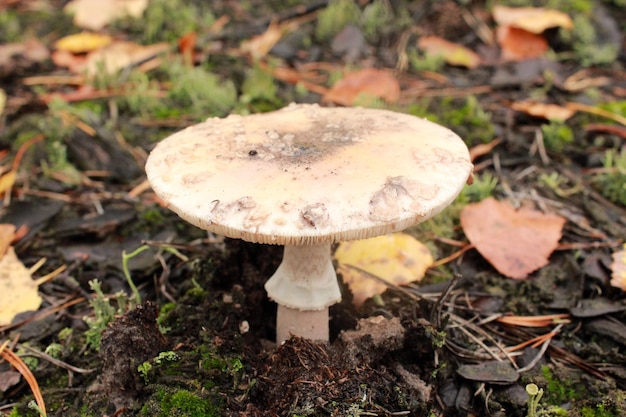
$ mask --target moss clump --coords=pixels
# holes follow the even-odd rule
[[[319,15],[316,30],[316,37],[320,40],[325,41],[330,39],[342,30],[347,24],[352,23],[356,24],[359,21],[361,12],[357,4],[352,0],[331,0],[328,5]]]
[[[557,406],[580,398],[582,393],[583,387],[575,381],[571,380],[562,380],[553,374],[551,368],[548,366],[542,366],[541,373],[546,382],[544,397],[547,404]]]
[[[566,146],[574,141],[574,134],[572,129],[563,122],[553,120],[548,124],[543,124],[541,127],[544,143],[547,149],[551,151],[558,152],[563,151]]]
[[[419,117],[424,117],[431,121],[448,127],[456,132],[470,146],[491,141],[495,135],[495,130],[491,120],[491,114],[484,110],[475,96],[469,96],[464,99],[445,97],[426,101],[420,104],[411,105],[407,110],[408,113]]]
[[[246,77],[241,87],[242,93],[238,101],[246,108],[240,109],[239,113],[254,113],[272,111],[285,105],[278,97],[278,90],[276,80],[269,72],[265,71],[259,66],[255,66],[246,71]]]
[[[614,150],[610,150],[605,153],[604,164],[604,172],[594,177],[594,185],[599,189],[603,196],[615,203],[626,206],[626,146],[619,153]]]
[[[185,34],[195,31],[200,32],[214,23],[215,17],[209,7],[203,7],[198,4],[182,0],[152,0],[145,11],[143,17],[139,19],[130,17],[121,19],[114,23],[115,28],[134,37],[139,39],[142,43],[175,42]]]
[[[157,395],[158,405],[146,405],[140,412],[140,416],[175,417],[210,417],[222,415],[221,410],[221,405],[216,399],[204,398],[187,390],[177,390],[173,392],[169,392],[165,389],[159,389]]]
[[[581,417],[613,417],[618,415],[616,414],[603,404],[599,404],[594,407],[583,407],[581,410]]]

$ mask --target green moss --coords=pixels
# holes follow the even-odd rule
[[[470,146],[491,141],[495,135],[494,125],[491,122],[491,115],[483,109],[475,96],[469,96],[464,99],[453,98],[449,97],[436,98],[425,100],[420,103],[411,105],[407,109],[407,113],[420,117],[426,118],[431,121],[445,126],[453,130]]]
[[[326,8],[319,13],[316,29],[316,36],[319,40],[324,41],[329,40],[343,29],[347,24],[352,23],[357,24],[360,18],[361,11],[355,1],[351,0],[331,0]]]
[[[163,305],[160,309],[159,314],[156,320],[158,325],[162,332],[164,331],[161,329],[170,328],[166,325],[168,324],[171,312],[175,310],[176,306],[176,303],[171,302]]]
[[[165,219],[162,212],[159,208],[153,207],[154,208],[149,208],[142,211],[141,213],[142,220],[146,222],[150,226],[155,226],[157,227],[163,225]]]
[[[161,410],[157,415],[159,417],[209,417],[221,415],[221,408],[220,404],[215,404],[215,399],[203,398],[187,390],[178,390],[173,393],[169,393],[162,391],[159,398],[160,402]]]
[[[440,72],[445,65],[445,59],[443,55],[437,54],[433,54],[423,53],[419,52],[416,48],[407,49],[407,54],[409,61],[410,67],[415,71],[419,72],[423,71]]]
[[[609,64],[615,61],[619,53],[620,45],[604,42],[598,34],[594,25],[588,16],[578,15],[573,18],[574,24],[574,28],[572,32],[572,45],[576,54],[582,65],[586,67],[594,65],[604,65]]]
[[[161,92],[161,88],[156,80],[151,79],[148,74],[137,69],[132,69],[128,75],[127,82],[118,87],[123,89],[124,93],[115,98],[121,112],[145,118],[163,114],[168,114],[168,110],[163,100],[158,99]]]
[[[604,172],[596,175],[593,180],[594,185],[599,189],[603,196],[615,203],[626,206],[626,148],[623,148],[619,153],[613,149],[606,151],[604,159]]]
[[[569,381],[564,381],[555,376],[552,372],[549,366],[545,365],[541,367],[541,373],[546,382],[546,386],[544,390],[544,396],[546,404],[557,406],[576,399],[580,398],[582,393],[581,391],[582,387],[574,381],[568,380]]]
[[[166,103],[168,107],[184,108],[186,114],[198,120],[204,120],[210,116],[223,116],[236,104],[237,94],[234,84],[229,80],[224,80],[202,67],[189,67],[178,61],[174,61],[168,68],[168,73],[172,83],[172,87],[169,91]]]
[[[581,410],[581,417],[611,417],[618,416],[613,411],[609,410],[604,404],[599,404],[594,407],[583,407]]]
[[[181,0],[152,0],[141,18],[124,18],[114,22],[114,26],[117,30],[129,34],[140,42],[146,44],[160,42],[176,42],[179,38],[188,33],[208,28],[216,19],[209,6],[202,7],[197,3]]]
[[[19,19],[16,11],[8,10],[0,10],[0,39],[3,39],[3,42],[16,42],[22,39],[23,33],[23,29],[21,23]]]
[[[624,101],[614,101],[603,103],[598,105],[599,108],[603,109],[618,115],[626,115],[626,100],[622,100]]]
[[[362,30],[367,40],[374,42],[378,41],[380,37],[390,34],[391,32],[396,33],[411,25],[412,19],[403,2],[397,2],[393,8],[387,0],[375,0],[364,7],[359,20],[359,26]]]
[[[278,91],[275,78],[268,72],[255,65],[246,71],[246,77],[241,87],[242,93],[238,100],[246,107],[247,112],[255,113],[271,111],[283,106],[282,102],[277,95]],[[239,113],[245,113],[240,110]]]
[[[541,127],[544,143],[547,149],[556,152],[560,152],[564,150],[566,146],[574,141],[574,134],[572,129],[563,122],[554,120],[547,124],[543,124]]]

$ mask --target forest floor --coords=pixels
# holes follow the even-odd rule
[[[0,292],[0,354],[0,414],[14,417],[43,415],[54,416],[602,416],[626,416],[626,277],[619,287],[626,227],[626,6],[623,0],[475,1],[216,1],[152,0],[132,16],[113,18],[99,6],[75,11],[78,21],[65,11],[66,0],[0,0],[0,226]],[[210,117],[271,111],[293,102],[379,107],[427,118],[455,131],[473,152],[474,181],[448,210],[406,232],[426,244],[437,261],[421,281],[402,286],[389,285],[357,307],[340,273],[343,301],[330,308],[330,343],[294,338],[275,346],[276,305],[267,299],[263,285],[280,263],[283,248],[222,238],[190,226],[162,205],[147,184],[143,165],[152,147],[167,135]],[[470,242],[459,217],[466,207],[491,199],[562,219],[563,227],[546,265],[510,279]],[[529,17],[505,17],[495,5],[543,7]],[[16,279],[26,271],[27,282],[42,277],[35,295],[23,296]],[[56,42],[87,27],[99,36]],[[516,246],[515,238],[505,238],[497,246]],[[40,296],[34,309],[21,302]]]

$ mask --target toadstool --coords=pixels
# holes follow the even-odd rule
[[[340,290],[331,260],[331,243],[366,238],[398,231],[427,219],[441,211],[456,198],[472,171],[468,149],[461,139],[450,130],[421,118],[385,110],[358,108],[328,108],[306,104],[292,104],[278,111],[244,116],[232,115],[225,118],[212,118],[174,134],[160,142],[149,155],[146,166],[147,177],[154,191],[168,207],[188,222],[214,233],[258,243],[284,245],[284,257],[278,269],[265,285],[268,296],[278,304],[276,338],[279,343],[294,335],[316,340],[329,340],[328,307],[341,300]]]

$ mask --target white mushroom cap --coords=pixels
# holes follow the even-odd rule
[[[323,108],[316,105],[292,105],[277,111],[246,116],[232,115],[222,119],[213,118],[172,135],[158,144],[147,159],[146,173],[154,191],[178,216],[199,227],[225,236],[261,243],[293,245],[316,244],[367,238],[400,230],[430,218],[451,203],[463,187],[472,170],[467,147],[459,137],[450,130],[418,117],[384,110],[356,108]]]

